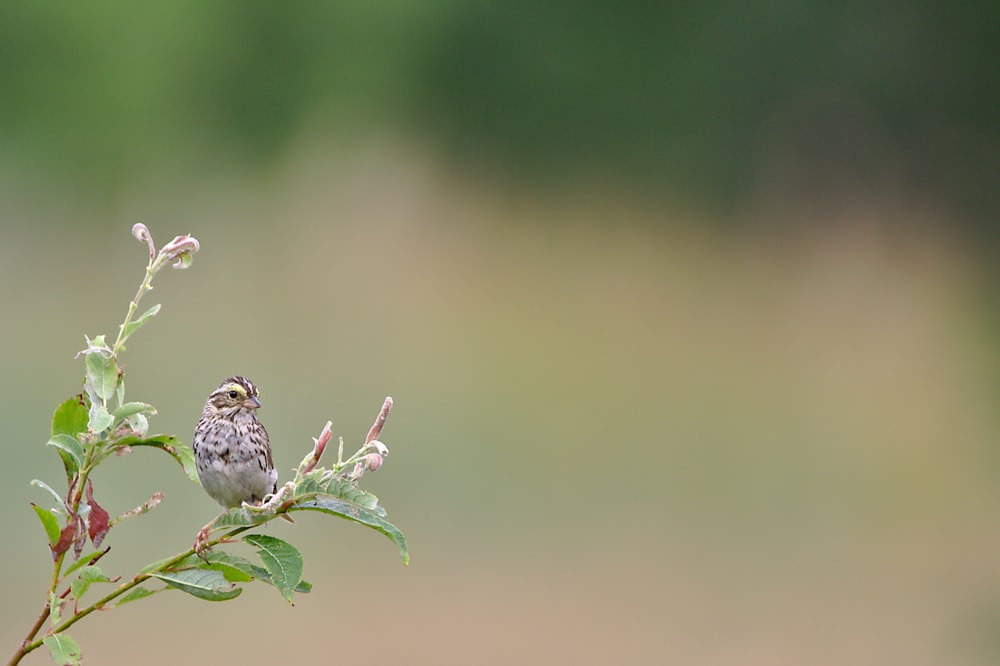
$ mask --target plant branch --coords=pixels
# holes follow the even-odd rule
[[[61,633],[95,611],[103,609],[109,603],[146,581],[156,573],[164,572],[195,553],[193,547],[162,562],[152,569],[138,574],[129,581],[121,584],[111,592],[84,608],[76,612],[70,617],[51,629],[45,636]],[[49,613],[49,608],[47,603],[45,608],[34,626],[10,662],[8,666],[14,666],[27,654],[37,649],[43,644],[44,638],[31,640],[39,631]],[[215,546],[257,526],[243,526],[229,531],[225,534],[210,541],[209,546]],[[63,599],[69,593],[69,589],[62,595]]]
[[[248,581],[257,578],[275,585],[290,604],[294,593],[310,589],[301,579],[303,558],[296,548],[276,537],[236,537],[278,517],[290,520],[290,511],[310,509],[339,516],[382,532],[399,546],[405,565],[409,557],[404,538],[397,528],[383,519],[385,512],[378,504],[378,498],[357,488],[362,474],[378,470],[389,450],[379,439],[393,402],[388,396],[359,450],[343,461],[344,440],[340,437],[336,463],[327,468],[318,466],[332,436],[332,423],[327,421],[310,451],[295,470],[295,477],[259,504],[243,504],[243,512],[224,512],[201,531],[193,547],[139,569],[130,579],[110,578],[94,564],[110,551],[99,547],[109,530],[121,520],[146,513],[162,500],[162,493],[155,493],[148,501],[114,519],[94,499],[90,473],[112,453],[128,452],[130,445],[157,446],[173,456],[191,476],[195,452],[167,435],[148,436],[148,415],[157,413],[150,404],[124,401],[123,371],[117,362],[132,334],[161,310],[157,304],[140,314],[139,305],[156,275],[169,264],[177,270],[189,267],[200,243],[190,235],[178,236],[158,250],[147,227],[140,223],[132,227],[133,236],[146,244],[150,253],[143,278],[132,300],[113,344],[109,347],[103,335],[87,339],[87,347],[76,356],[85,356],[84,394],[66,400],[55,410],[50,444],[60,449],[69,486],[63,495],[41,482],[32,483],[52,492],[59,506],[54,515],[34,506],[49,539],[53,567],[43,608],[8,663],[15,666],[27,655],[46,644],[57,663],[82,664],[82,654],[76,642],[64,632],[91,614],[170,589],[179,589],[197,597],[221,600],[232,598],[241,591],[233,580]],[[235,540],[258,545],[263,571],[239,556],[206,557],[205,550]],[[80,558],[89,536],[96,551]],[[82,608],[83,600],[100,594],[99,590],[107,593]],[[67,555],[72,546],[76,562],[68,565]],[[243,572],[236,577],[225,569],[230,565]],[[109,402],[117,399],[117,409],[109,410]]]

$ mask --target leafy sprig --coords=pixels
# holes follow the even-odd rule
[[[62,462],[67,488],[64,494],[40,479],[31,483],[49,494],[56,504],[50,509],[31,503],[46,536],[54,565],[42,610],[8,664],[13,665],[44,644],[57,665],[82,664],[82,649],[65,631],[95,611],[107,610],[167,591],[178,590],[207,601],[225,601],[241,595],[242,585],[257,581],[274,586],[290,604],[296,593],[308,593],[312,586],[303,579],[303,556],[291,543],[271,535],[246,533],[269,521],[300,511],[315,511],[352,521],[383,533],[397,545],[405,565],[410,560],[405,539],[399,529],[385,520],[386,513],[375,496],[357,487],[363,475],[381,468],[389,449],[378,439],[393,404],[387,397],[361,447],[345,460],[341,438],[336,461],[328,467],[319,466],[333,432],[328,421],[290,480],[259,506],[246,505],[225,511],[199,532],[194,546],[146,566],[129,578],[109,577],[97,564],[110,550],[110,546],[101,547],[111,529],[126,520],[146,514],[164,500],[158,491],[146,501],[114,518],[96,501],[91,474],[98,465],[140,447],[159,449],[173,458],[193,482],[199,482],[192,449],[172,435],[149,434],[149,419],[158,412],[148,402],[126,401],[124,375],[118,359],[133,334],[161,311],[158,303],[137,315],[142,297],[153,289],[152,280],[168,264],[179,270],[189,267],[200,246],[195,238],[183,234],[157,251],[149,230],[139,223],[132,230],[134,236],[147,244],[150,252],[145,274],[111,345],[103,334],[86,340],[88,346],[77,355],[85,360],[84,390],[56,407],[48,445],[55,449]],[[256,551],[260,564],[217,547],[236,542],[245,543]],[[106,591],[97,600],[85,602],[83,598],[98,587]],[[67,555],[72,551],[74,562],[67,565]],[[93,550],[84,554],[89,541]]]

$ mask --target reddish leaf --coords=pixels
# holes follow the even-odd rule
[[[74,555],[75,559],[78,559],[82,553],[86,543],[87,533],[83,520],[78,514],[75,519],[76,525],[76,534],[74,544]]]
[[[54,560],[58,558],[58,556],[67,551],[74,540],[76,536],[76,527],[77,525],[75,520],[71,520],[62,530],[58,542],[54,545],[50,545],[50,549]]]
[[[93,497],[93,487],[89,479],[86,491],[87,502],[91,509],[88,520],[89,526],[89,535],[95,548],[99,548],[101,543],[107,534],[110,528],[110,514],[98,504]]]

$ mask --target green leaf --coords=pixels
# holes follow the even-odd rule
[[[50,545],[53,546],[58,542],[61,530],[58,519],[50,510],[38,506],[33,503],[31,505],[41,521],[49,539]]]
[[[248,582],[252,580],[257,580],[270,585],[274,585],[271,575],[266,569],[251,562],[243,557],[220,551],[213,550],[206,554],[207,561],[196,555],[192,555],[174,565],[173,570],[181,570],[195,568],[206,568],[221,571],[226,578],[232,582]],[[295,592],[302,593],[310,593],[313,587],[309,582],[302,580],[295,588]],[[165,559],[149,565],[139,573],[145,573],[159,567],[170,559]]]
[[[91,407],[89,414],[89,422],[88,427],[89,431],[96,434],[102,432],[113,424],[114,418],[102,403],[96,402]]]
[[[86,352],[86,368],[88,381],[96,396],[105,402],[115,396],[118,382],[118,368],[113,358],[98,350],[92,348]],[[100,432],[102,428],[93,432]]]
[[[148,447],[160,449],[172,456],[182,467],[189,478],[196,483],[200,484],[193,450],[188,446],[178,441],[175,437],[167,435],[155,435],[147,437],[142,437],[135,435],[129,435],[113,442],[114,447],[122,447],[126,446],[135,447]]]
[[[378,498],[373,494],[357,487],[350,481],[344,478],[333,477],[327,484],[324,494],[339,498],[360,506],[370,511],[374,512],[379,516],[385,518],[386,512],[384,508],[378,505]]]
[[[142,587],[136,587],[120,598],[114,606],[116,607],[126,603],[147,597],[155,594],[155,592]]]
[[[288,543],[275,537],[257,534],[243,536],[244,541],[258,548],[258,554],[265,567],[271,576],[271,581],[288,602],[292,603],[295,588],[301,580],[303,569],[303,560],[300,552]]]
[[[191,447],[178,442],[171,454],[178,462],[190,480],[200,485],[200,479],[197,468],[194,451]]]
[[[83,393],[67,400],[59,405],[54,412],[51,432],[52,436],[62,434],[74,436],[87,431],[89,419],[86,399]]]
[[[82,465],[85,456],[82,444],[73,436],[66,434],[59,434],[52,437],[47,443],[47,445],[56,447],[59,451],[64,463],[68,477],[72,478],[79,470]]]
[[[144,324],[148,320],[157,314],[161,308],[161,304],[156,304],[148,309],[148,310],[138,317],[134,319],[125,326],[122,337],[123,341],[129,337],[133,332]]]
[[[71,592],[74,597],[79,600],[93,582],[110,582],[110,580],[99,567],[91,565],[82,568],[77,578],[71,584]]]
[[[115,409],[113,413],[116,422],[137,414],[147,414],[154,415],[158,412],[152,405],[140,402],[128,402]]]
[[[51,658],[57,666],[80,666],[82,663],[82,652],[75,640],[65,633],[59,633],[50,635],[44,638],[43,642],[49,650]]]
[[[274,585],[269,572],[265,569],[256,565],[251,565],[251,571],[253,576],[257,579],[270,585]],[[312,584],[302,579],[295,588],[295,592],[302,593],[310,593],[312,589]]]
[[[162,580],[170,586],[202,599],[213,601],[223,601],[236,598],[243,590],[227,580],[221,571],[197,568],[173,572],[164,572],[154,573],[150,575]]]
[[[253,565],[246,559],[232,554],[216,551],[211,551],[207,554],[206,561],[201,561],[201,566],[222,572],[226,579],[231,582],[249,582],[254,580],[255,576],[252,570]]]
[[[316,498],[300,501],[290,507],[287,512],[302,510],[318,511],[333,515],[367,526],[384,534],[394,542],[399,549],[404,565],[409,565],[409,556],[405,538],[399,529],[374,512],[357,505],[335,497],[327,496],[321,496]]]
[[[385,516],[385,510],[378,506],[378,498],[373,494],[357,488],[352,482],[344,478],[335,477],[328,479],[321,478],[329,471],[323,469],[318,469],[309,474],[296,485],[295,496],[300,496],[310,494],[317,494],[328,495],[340,498],[369,510],[377,513],[381,516]]]
[[[276,516],[265,512],[252,512],[240,507],[236,507],[228,510],[218,516],[212,524],[212,531],[215,531],[240,527],[247,527],[259,525],[269,521]]]

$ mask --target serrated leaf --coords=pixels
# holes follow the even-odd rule
[[[59,539],[61,530],[59,524],[58,518],[49,510],[38,506],[33,503],[31,505],[35,511],[43,525],[49,540],[50,546],[55,546]]]
[[[295,588],[301,580],[303,569],[303,561],[301,553],[290,544],[280,539],[268,535],[253,534],[242,537],[244,541],[256,547],[262,562],[271,576],[271,581],[288,602],[292,602]]]
[[[181,466],[191,481],[200,484],[193,450],[188,446],[182,443],[172,436],[166,435],[156,435],[145,437],[130,435],[114,441],[114,447],[148,447],[160,449],[173,457]]]
[[[130,322],[124,328],[123,334],[122,336],[123,340],[129,337],[133,332],[144,324],[148,320],[157,314],[161,307],[160,303],[151,307],[141,315]]]
[[[74,639],[64,633],[59,633],[44,637],[43,642],[49,650],[51,658],[57,666],[80,666],[82,663],[82,652],[79,646]]]
[[[295,490],[295,496],[322,494],[340,498],[376,513],[381,517],[386,517],[385,509],[378,505],[378,499],[374,494],[360,489],[348,479],[337,477],[323,479],[323,475],[328,473],[328,470],[319,469],[311,473],[298,483]]]
[[[297,502],[289,508],[288,512],[303,510],[318,511],[333,515],[364,525],[382,533],[392,540],[399,549],[404,565],[409,565],[409,556],[405,538],[399,529],[374,512],[339,498],[328,496],[321,496],[316,498]]]
[[[149,404],[141,402],[128,402],[114,410],[113,415],[116,421],[125,419],[136,414],[145,413],[152,415],[157,413],[156,408]]]
[[[384,517],[386,514],[384,509],[378,505],[378,498],[373,494],[356,487],[353,483],[346,479],[342,478],[334,478],[327,485],[325,494],[341,498],[358,505],[368,510],[376,512],[380,517]]]
[[[120,606],[123,604],[153,595],[155,592],[142,587],[136,587],[120,598],[114,606],[115,607]]]
[[[70,585],[72,594],[78,601],[89,588],[92,583],[99,582],[110,582],[110,580],[98,566],[89,565],[82,568],[78,576]]]
[[[89,420],[86,398],[82,393],[60,404],[56,409],[53,415],[51,435],[55,436],[62,434],[75,436],[82,432],[86,432]]]
[[[236,507],[228,510],[219,515],[212,524],[212,531],[215,531],[240,527],[249,527],[262,524],[274,518],[274,515],[263,512],[252,512],[240,507]]]
[[[227,580],[221,571],[200,568],[171,572],[162,572],[149,574],[163,581],[170,586],[202,599],[213,601],[223,601],[236,598],[243,590]]]
[[[313,473],[311,473],[297,483],[295,487],[294,495],[299,496],[309,494],[321,493],[324,489],[324,484],[321,484],[319,480],[311,477]]]
[[[114,422],[114,418],[102,403],[95,403],[91,405],[89,413],[89,420],[88,427],[89,431],[95,434],[100,433],[110,427]]]
[[[88,382],[95,395],[105,402],[115,396],[118,382],[118,368],[114,359],[93,348],[86,353],[86,369]],[[99,429],[93,432],[100,432]]]
[[[46,445],[57,448],[63,461],[66,472],[68,478],[72,478],[79,470],[83,463],[84,457],[84,450],[82,444],[73,436],[66,434],[57,434],[50,438]]]

